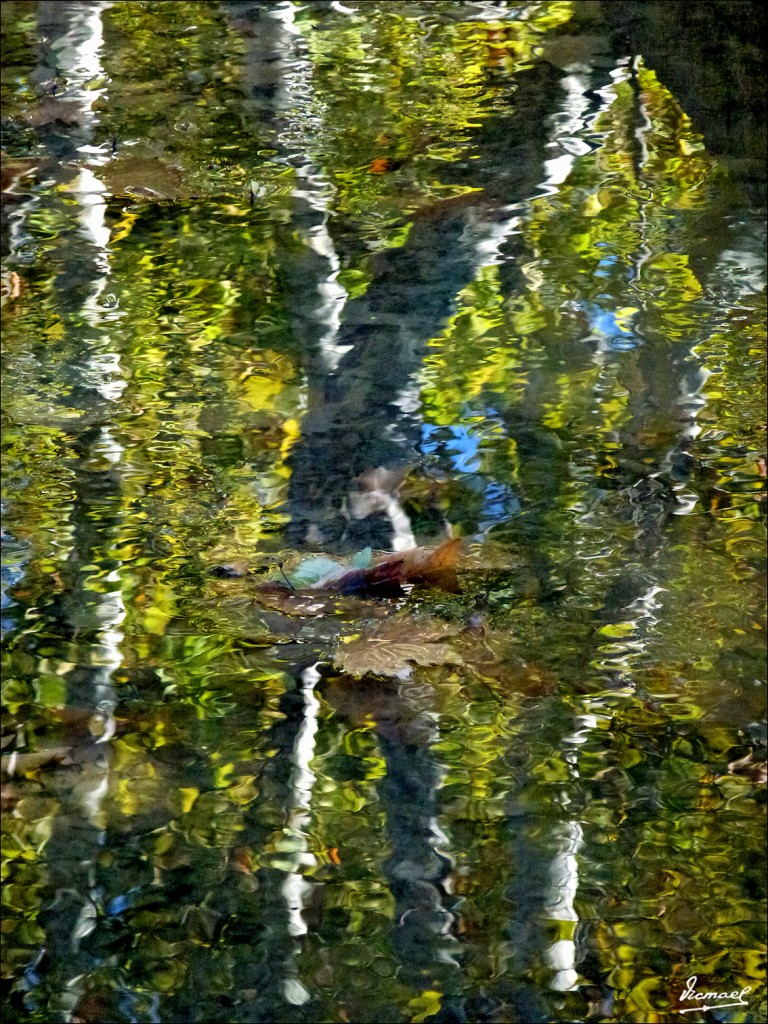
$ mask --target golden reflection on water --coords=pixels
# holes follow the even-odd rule
[[[447,4],[273,5],[9,5],[4,247],[3,783],[7,925],[4,969],[16,1020],[669,1020],[692,973],[711,990],[758,989],[763,979],[761,836],[765,474],[763,261],[754,212],[653,65],[613,53],[607,23],[587,33],[575,4]],[[451,533],[467,539],[460,594],[417,588],[396,602],[332,601],[304,611],[259,603],[255,584],[317,549],[335,555],[436,543]],[[345,676],[333,667],[339,644],[391,614],[442,618],[451,655],[397,678]],[[218,565],[243,565],[252,576],[212,579]]]

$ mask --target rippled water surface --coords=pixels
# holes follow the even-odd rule
[[[371,1022],[645,1022],[765,1020],[765,514],[764,70],[758,5],[624,2],[59,2],[3,3],[3,830],[5,1019],[16,1022]],[[418,584],[398,598],[312,598],[258,590],[314,553],[346,559],[434,544],[463,537],[458,590]],[[702,992],[719,993],[716,1009],[698,1009]]]

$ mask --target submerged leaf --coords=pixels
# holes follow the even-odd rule
[[[320,589],[330,589],[335,581],[343,576],[352,569],[366,569],[371,566],[372,558],[372,549],[368,547],[354,555],[347,565],[323,555],[313,556],[302,561],[286,578],[295,589],[310,587]]]
[[[325,556],[314,556],[302,561],[292,573],[287,577],[292,586],[297,589],[317,586],[319,581],[341,575],[347,571],[347,567]]]
[[[334,655],[334,663],[345,672],[359,677],[368,674],[392,676],[401,676],[410,672],[412,665],[463,664],[462,657],[447,644],[441,641],[457,632],[457,627],[433,618],[419,619],[409,617],[389,619],[374,629],[369,629],[347,642],[341,642]]]
[[[291,589],[278,583],[266,583],[258,586],[256,597],[259,605],[265,608],[273,609],[287,615],[302,618],[308,618],[333,613],[337,599],[337,595],[326,595],[312,591]]]
[[[366,548],[355,554],[350,561],[350,565],[354,568],[365,569],[370,567],[372,563],[372,549],[369,547]]]
[[[389,614],[390,610],[386,605],[374,605],[356,596],[340,595],[337,591],[303,590],[292,590],[286,586],[275,582],[257,585],[253,596],[260,607],[273,610],[294,618],[303,619],[317,618],[323,616],[341,616],[346,621],[358,618],[369,618],[373,616]]]

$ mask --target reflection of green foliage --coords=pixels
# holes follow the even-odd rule
[[[485,200],[448,178],[457,165],[485,159],[480,132],[515,106],[517,85],[547,33],[569,23],[571,3],[526,3],[526,19],[483,23],[456,20],[456,4],[367,3],[364,17],[347,17],[326,5],[298,5],[293,105],[271,121],[242,98],[243,40],[218,4],[128,2],[107,8],[95,144],[118,138],[118,156],[93,172],[104,185],[109,246],[89,242],[73,178],[52,190],[44,173],[24,180],[34,203],[21,214],[30,249],[8,260],[23,287],[4,309],[4,495],[25,575],[10,591],[14,627],[3,662],[3,728],[19,751],[4,820],[5,975],[12,980],[18,1020],[47,1022],[59,1013],[62,963],[27,989],[21,980],[47,942],[62,849],[92,827],[82,876],[96,925],[82,940],[85,988],[130,994],[134,1019],[175,1018],[204,1002],[223,1014],[275,977],[311,991],[311,1010],[289,1009],[325,1020],[427,1019],[459,994],[505,993],[504,978],[552,980],[543,952],[576,936],[617,993],[613,1019],[642,1021],[667,1010],[688,969],[719,990],[761,984],[758,862],[762,854],[750,727],[757,717],[764,531],[764,310],[761,298],[717,296],[719,243],[704,243],[702,224],[724,225],[735,201],[727,179],[670,93],[645,66],[616,78],[564,183],[521,204],[512,257],[479,268],[420,366],[421,416],[440,442],[398,492],[415,532],[434,539],[449,523],[468,535],[482,528],[493,489],[519,501],[519,514],[497,514],[487,539],[474,545],[462,595],[416,590],[408,607],[440,616],[464,633],[464,662],[419,667],[405,683],[334,675],[329,660],[344,613],[303,621],[260,608],[245,588],[226,599],[206,584],[207,567],[238,554],[259,571],[274,567],[284,524],[289,452],[301,441],[304,412],[325,400],[297,289],[312,258],[296,212],[294,168],[271,158],[292,146],[326,178],[329,223],[349,298],[361,296],[377,273],[375,251],[409,247],[412,212],[463,191],[482,210]],[[452,858],[446,896],[460,939],[433,938],[431,975],[412,985],[391,941],[402,929],[393,863],[386,743],[400,757],[419,749],[441,780],[434,788],[435,847]],[[18,64],[2,73],[16,153],[27,156],[36,38],[32,7],[3,5],[5,49]],[[643,537],[627,489],[646,473],[663,475],[663,460],[695,415],[691,478],[670,484],[692,514],[660,515]],[[548,893],[550,863],[566,856],[560,825],[580,828],[574,921],[528,911],[525,895]],[[106,764],[83,759],[105,726],[88,703],[94,678],[116,705]],[[285,881],[306,882],[307,935],[290,933]],[[73,265],[104,288],[88,309],[66,307]],[[453,426],[479,443],[467,470],[454,469]],[[691,413],[680,391],[686,372],[707,371]],[[562,1019],[586,1015],[579,988],[560,994]],[[312,702],[297,680],[318,657],[323,662]],[[515,944],[523,922],[537,951],[523,964]],[[112,597],[125,608],[114,627],[98,622]],[[132,184],[165,193],[158,202],[129,199]],[[314,738],[308,762],[299,764],[299,731]],[[96,389],[106,378],[121,385],[107,400]]]
[[[229,193],[236,181],[238,190],[245,189],[245,176],[240,166],[248,151],[239,131],[239,65],[242,44],[217,7],[185,2],[147,4],[127,2],[110,9],[105,18],[105,71],[123,84],[102,111],[104,125],[122,144],[131,143],[131,157],[163,157],[172,164],[180,159],[192,181],[213,186],[215,182]],[[217,54],[215,65],[210,66],[210,52]],[[208,174],[203,173],[202,161],[209,163]],[[159,76],[163,83],[162,89],[156,88]],[[241,145],[231,145],[236,139],[242,139]]]
[[[371,216],[394,218],[422,203],[465,191],[441,183],[443,165],[478,158],[472,139],[478,124],[506,106],[514,92],[514,75],[529,67],[544,34],[571,18],[571,4],[556,1],[532,4],[526,21],[490,22],[454,22],[449,19],[428,26],[405,5],[368,3],[364,18],[342,19],[332,32],[308,6],[299,18],[312,60],[312,81],[321,129],[310,144],[318,162],[325,167],[340,192],[336,209],[369,225]],[[381,224],[376,225],[375,237],[381,237]]]

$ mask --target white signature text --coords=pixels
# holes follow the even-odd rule
[[[751,986],[730,992],[696,991],[697,976],[692,976],[686,980],[686,986],[679,998],[681,1003],[689,1000],[696,1001],[697,1004],[678,1011],[681,1013],[693,1012],[697,1010],[721,1008],[749,1005],[744,997],[752,991]]]

